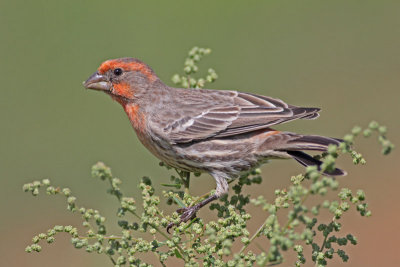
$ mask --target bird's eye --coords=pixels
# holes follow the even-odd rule
[[[120,76],[122,73],[123,72],[121,68],[116,68],[115,70],[114,68],[114,73],[116,76]]]

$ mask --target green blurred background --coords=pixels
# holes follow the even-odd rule
[[[66,212],[64,198],[43,195],[37,198],[22,192],[22,185],[35,179],[50,178],[54,184],[71,187],[80,204],[99,209],[105,216],[114,217],[117,203],[105,192],[105,185],[90,178],[90,166],[100,159],[113,168],[115,175],[123,179],[125,192],[132,195],[138,195],[137,182],[143,175],[152,176],[156,185],[167,180],[169,174],[158,166],[158,162],[138,141],[121,107],[104,94],[85,90],[81,84],[106,59],[129,56],[136,57],[148,63],[167,84],[171,85],[170,77],[181,70],[187,51],[195,45],[212,48],[213,52],[200,66],[213,66],[221,78],[210,87],[221,89],[235,89],[277,97],[295,105],[317,106],[323,109],[319,120],[294,122],[279,129],[341,137],[356,124],[365,126],[372,118],[388,126],[390,139],[395,143],[400,144],[399,106],[400,34],[400,1],[196,1],[8,1],[0,0],[0,79],[1,83],[0,110],[1,125],[0,140],[0,237],[0,266],[112,266],[106,257],[89,254],[72,248],[66,235],[60,235],[54,245],[44,245],[41,254],[25,254],[24,249],[34,234],[44,231],[56,224],[80,225],[79,216]],[[399,228],[400,224],[398,189],[400,185],[398,171],[399,157],[397,151],[385,159],[380,153],[380,148],[375,140],[359,140],[357,148],[367,159],[367,166],[353,167],[348,158],[341,164],[350,174],[341,180],[343,186],[365,189],[373,214],[370,219],[347,215],[344,220],[344,233],[352,232],[358,237],[359,245],[349,248],[350,261],[347,266],[395,266],[398,261]],[[253,191],[270,197],[274,189],[288,186],[290,176],[303,170],[293,161],[275,161],[263,167],[264,182]],[[193,194],[202,194],[216,185],[210,176],[193,181]],[[199,216],[205,216],[210,212],[203,210]]]

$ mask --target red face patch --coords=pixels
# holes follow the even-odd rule
[[[126,98],[131,99],[134,97],[134,93],[129,84],[125,82],[121,82],[119,83],[113,84],[113,88],[115,92],[115,94]]]
[[[138,71],[144,74],[150,81],[154,81],[156,78],[151,69],[145,64],[141,62],[125,62],[121,60],[116,59],[112,60],[104,61],[98,69],[98,71],[101,75],[105,73],[111,69],[112,70],[118,68],[120,68],[125,71]]]

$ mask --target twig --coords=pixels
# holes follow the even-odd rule
[[[242,247],[239,253],[239,254],[244,252],[244,251],[250,244],[260,233],[264,228],[268,220],[267,218],[264,222],[259,228],[254,235],[250,238],[249,242]]]
[[[107,254],[112,262],[114,266],[117,265],[115,260],[113,259],[111,255]]]

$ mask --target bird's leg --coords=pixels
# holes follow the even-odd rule
[[[181,214],[180,217],[180,222],[178,223],[186,222],[196,217],[196,215],[197,211],[201,209],[202,207],[215,200],[219,198],[220,197],[215,194],[214,194],[197,204],[193,206],[189,207],[181,208],[177,210],[177,213]],[[174,223],[169,223],[167,227],[167,232],[169,233],[170,228],[171,228],[176,224]]]
[[[227,181],[226,176],[225,174],[216,173],[212,173],[212,176],[215,178],[217,185],[215,194],[212,195],[207,198],[194,206],[182,208],[177,210],[178,213],[181,214],[179,223],[186,222],[196,217],[196,213],[204,206],[213,201],[217,199],[228,192],[228,185]],[[169,230],[175,225],[177,224],[173,223],[170,223],[167,227],[167,231],[169,234]]]
[[[215,200],[218,199],[218,196],[214,194],[197,204],[193,206],[179,209],[176,211],[181,215],[180,220],[181,218],[181,222],[186,222],[196,217],[196,215],[197,211],[201,209],[202,207]]]

